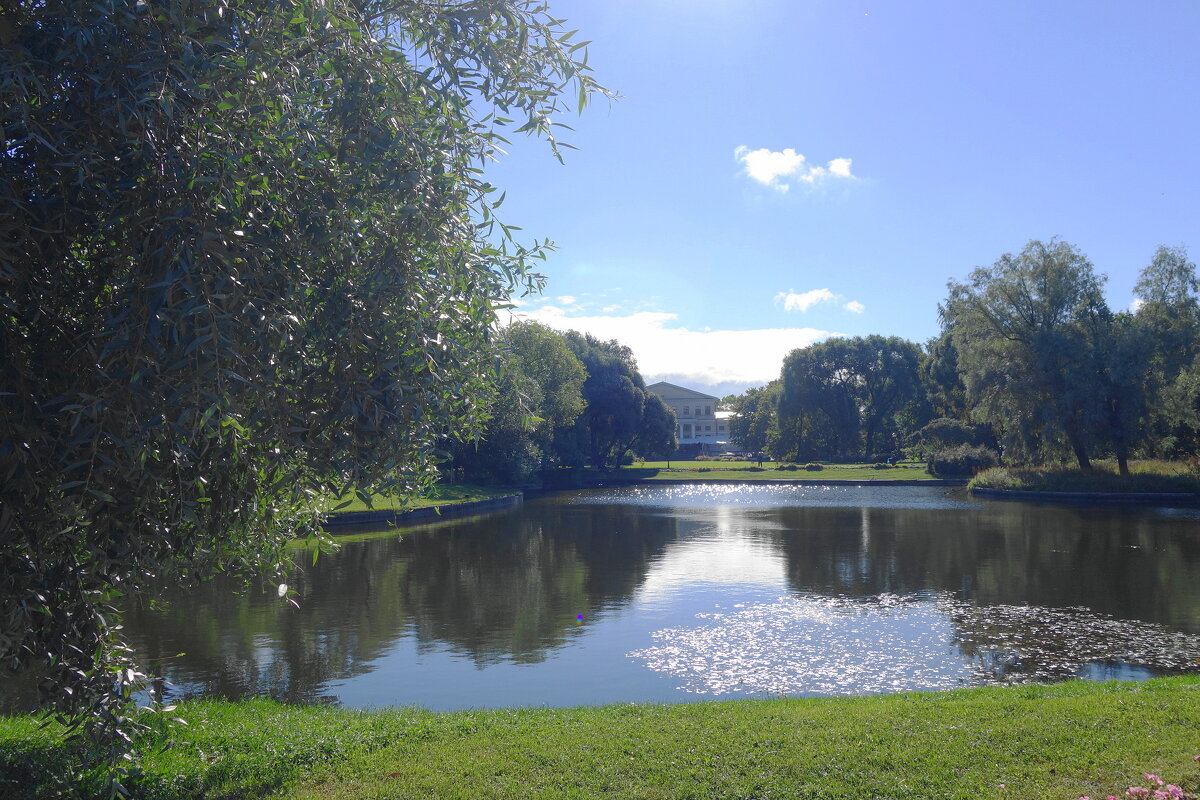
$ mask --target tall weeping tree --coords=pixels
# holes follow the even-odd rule
[[[974,269],[966,283],[950,281],[948,298],[939,310],[955,350],[969,401],[978,417],[1004,431],[1006,449],[1036,459],[1046,456],[1051,444],[1065,441],[1083,470],[1091,469],[1089,449],[1096,442],[1096,430],[1104,424],[1104,360],[1097,351],[1094,331],[1103,330],[1111,316],[1102,296],[1102,281],[1085,255],[1064,241],[1030,241],[1018,255],[1005,254],[991,266]]]
[[[113,599],[157,580],[193,580],[218,571],[256,576],[280,563],[286,539],[317,533],[323,498],[353,490],[414,490],[430,478],[437,434],[478,425],[494,305],[540,280],[529,268],[545,244],[517,245],[492,215],[499,198],[480,171],[509,130],[552,138],[553,117],[598,90],[586,67],[585,51],[538,0],[17,0],[0,9],[0,323],[0,652],[8,668],[41,665],[49,707],[74,720],[84,710],[96,742],[113,742],[127,725],[123,703],[138,675],[114,632]]]

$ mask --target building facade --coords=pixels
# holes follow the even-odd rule
[[[735,449],[730,441],[729,432],[729,418],[734,415],[730,412],[717,411],[718,398],[707,394],[665,382],[659,382],[645,387],[660,397],[666,405],[674,410],[677,422],[677,436],[681,451],[697,453],[718,453]]]

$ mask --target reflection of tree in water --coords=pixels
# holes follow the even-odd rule
[[[778,537],[787,561],[789,581],[797,591],[852,597],[944,591],[977,605],[1031,605],[1053,608],[1081,606],[1119,618],[1155,622],[1176,630],[1200,633],[1200,595],[1193,584],[1200,567],[1200,539],[1187,531],[1192,521],[1116,509],[1080,509],[991,502],[975,510],[788,508],[768,512],[783,529]]]
[[[189,591],[169,592],[162,612],[135,606],[126,616],[131,641],[152,673],[161,670],[172,683],[180,684],[190,693],[233,698],[265,694],[291,702],[325,702],[333,700],[323,689],[326,681],[358,674],[388,646],[406,620],[400,588],[408,563],[402,558],[389,558],[386,551],[398,549],[399,541],[382,541],[374,548],[349,545],[333,556],[321,556],[315,565],[294,568],[286,579],[299,597],[299,608],[278,599],[274,587],[235,593],[236,585],[218,579]],[[309,553],[300,553],[297,560],[307,560]]]
[[[674,518],[647,515],[623,506],[588,506],[584,508],[548,503],[526,504],[525,513],[479,521],[478,525],[415,538],[411,566],[404,583],[404,594],[422,645],[431,648],[443,642],[469,654],[480,665],[510,658],[520,663],[541,662],[549,651],[562,645],[576,627],[579,614],[586,619],[605,608],[626,603],[645,577],[649,563],[677,533]]]
[[[437,528],[349,543],[337,553],[296,567],[286,580],[298,593],[298,609],[279,600],[273,589],[234,594],[232,584],[217,580],[193,590],[169,593],[164,612],[134,606],[126,616],[130,639],[149,666],[189,693],[229,697],[268,695],[295,702],[328,702],[327,682],[362,674],[408,630],[416,635],[422,648],[432,650],[443,644],[469,655],[479,665],[510,659],[522,663],[541,661],[551,649],[562,646],[577,626],[576,617],[626,602],[644,578],[650,563],[676,534],[675,520],[639,514],[618,506],[580,508],[535,502],[508,513],[440,524]]]

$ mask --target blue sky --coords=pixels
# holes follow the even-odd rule
[[[631,345],[647,380],[665,379],[722,394],[777,378],[784,353],[831,335],[896,335],[922,342],[938,333],[937,310],[949,278],[958,279],[1035,239],[1060,237],[1079,247],[1108,279],[1109,303],[1127,308],[1137,274],[1160,244],[1189,246],[1194,260],[1200,248],[1200,2],[877,2],[848,0],[551,0],[552,10],[591,41],[590,60],[600,81],[623,96],[562,120],[576,129],[561,137],[580,148],[560,164],[532,141],[517,141],[488,177],[507,192],[502,218],[559,245],[544,269],[548,282],[544,297],[523,300],[521,312],[555,327],[585,330]]]

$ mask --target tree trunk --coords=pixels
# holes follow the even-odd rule
[[[1076,432],[1072,430],[1067,430],[1067,436],[1080,468],[1084,472],[1092,472],[1092,467],[1091,462],[1081,436]]]

